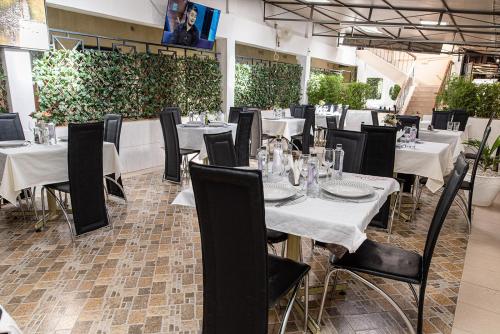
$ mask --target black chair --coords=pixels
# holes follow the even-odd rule
[[[374,110],[371,110],[372,125],[377,126],[379,126],[379,124],[378,111]]]
[[[447,129],[447,124],[451,119],[451,112],[449,111],[441,111],[433,110],[431,123],[434,129],[443,129],[443,130]]]
[[[0,141],[21,140],[25,140],[25,138],[21,122],[20,123],[20,118],[18,113],[0,113]]]
[[[401,129],[407,126],[411,128],[414,124],[415,125],[417,130],[417,138],[419,138],[419,134],[420,116],[406,115],[396,115],[396,118],[400,124],[397,129]]]
[[[307,275],[310,269],[308,265],[272,255],[267,255],[266,234],[262,178],[260,171],[190,164],[191,175],[201,237],[203,266],[203,334],[264,334],[268,332],[268,309],[276,304],[282,297],[291,296],[279,332],[284,333],[290,312],[301,282],[305,280],[306,320],[308,312],[307,303],[308,298]]]
[[[292,142],[295,146],[297,148],[302,151],[303,154],[309,154],[310,148],[314,146],[314,136],[315,114],[315,107],[311,105],[307,105],[309,106],[304,106],[304,110],[303,117],[305,120],[302,133],[303,134],[292,136]]]
[[[175,125],[182,124],[181,111],[179,107],[167,107],[163,109],[165,110],[173,112],[174,116],[175,124],[177,124]]]
[[[424,300],[430,265],[439,234],[450,207],[461,185],[469,167],[462,154],[458,159],[451,177],[438,202],[426,239],[423,255],[387,244],[383,244],[370,240],[366,240],[355,253],[345,255],[337,261],[330,261],[330,267],[325,279],[325,288],[317,321],[321,320],[329,280],[335,272],[334,286],[339,272],[344,272],[359,280],[381,294],[398,312],[405,322],[409,332],[414,333],[414,329],[409,319],[393,299],[373,283],[364,278],[359,274],[366,274],[377,277],[390,279],[408,284],[412,291],[418,308],[417,319],[417,334],[422,333],[423,321]],[[420,286],[418,298],[412,283]]]
[[[345,124],[346,119],[348,111],[348,106],[343,106],[342,109],[340,118],[338,126],[338,129],[343,130],[344,130]]]
[[[337,118],[334,116],[327,116],[326,119],[327,126],[327,130],[336,130],[338,128],[337,125]]]
[[[397,129],[394,127],[379,126],[361,125],[361,131],[367,133],[367,139],[365,152],[363,160],[362,174],[393,178],[394,172],[396,141],[396,135]],[[391,234],[394,211],[390,214],[390,207],[391,199],[389,198],[384,204],[372,221],[370,225],[386,229]],[[397,203],[398,199],[394,202]]]
[[[469,192],[467,200],[461,193],[458,193],[457,197],[455,198],[455,202],[464,215],[467,220],[469,232],[470,233],[472,226],[472,201],[474,190],[475,179],[480,160],[491,131],[491,126],[488,126],[485,131],[478,151],[476,155],[471,173],[470,181],[463,181],[460,186],[460,190],[468,191]],[[417,199],[413,209],[413,213],[415,213],[417,207],[424,187],[427,181],[427,178],[421,178],[419,183],[419,187],[417,195]],[[446,185],[449,181],[451,175],[447,175],[444,179]]]
[[[244,111],[244,108],[242,107],[230,107],[228,119],[228,123],[238,123],[239,115],[240,113]]]
[[[235,146],[237,161],[237,166],[249,166],[250,154],[250,141],[251,135],[254,116],[254,111],[246,111],[244,112],[240,112],[238,122],[237,129],[236,133]]]
[[[233,140],[232,131],[227,132],[218,133],[210,134],[204,134],[204,140],[206,147],[209,163],[216,166],[237,167],[237,158],[235,150],[235,146]]]
[[[337,144],[341,144],[344,151],[343,170],[344,172],[355,173],[360,173],[362,169],[367,139],[367,134],[362,132],[342,130],[328,130],[326,147],[335,149]]]
[[[179,146],[176,118],[176,111],[169,108],[160,112],[160,121],[164,140],[165,152],[165,170],[163,175],[163,179],[176,183],[180,183],[182,178],[181,171],[181,164],[183,164],[183,170],[185,175],[187,176],[188,162],[188,155],[193,154],[199,154],[199,150],[185,149],[181,149]]]
[[[250,149],[250,158],[256,158],[257,152],[262,146],[263,135],[262,132],[262,123],[261,110],[257,108],[248,108],[247,111],[252,111],[254,114],[251,130]]]
[[[453,122],[458,122],[460,123],[459,127],[459,131],[465,131],[465,130],[469,116],[469,115],[467,111],[462,109],[459,109],[455,110],[451,110],[452,115],[451,119],[452,117]]]
[[[95,123],[69,124],[68,129],[68,171],[69,181],[60,183],[44,185],[41,194],[43,217],[45,223],[45,199],[44,191],[50,193],[62,210],[69,226],[72,238],[74,241],[74,234],[79,235],[107,226],[110,222],[105,201],[103,177],[103,135],[104,131],[103,122]],[[74,227],[74,231],[62,199],[56,196],[55,191],[70,194]]]
[[[108,114],[104,116],[104,141],[114,143],[116,149],[119,154],[120,148],[120,141],[122,125],[122,116],[117,114]],[[115,174],[110,174],[112,175],[105,176],[106,180],[106,187],[108,194],[110,194],[122,198],[126,201],[126,195],[124,190],[122,180],[120,176],[116,181],[115,178]]]
[[[290,112],[292,117],[297,118],[305,118],[305,110],[307,106],[301,105],[296,105],[292,108],[291,106]]]

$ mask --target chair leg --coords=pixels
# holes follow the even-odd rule
[[[41,190],[41,196],[42,214],[42,229],[45,226],[46,222],[45,205],[45,196],[46,190],[45,192],[45,187],[42,187]]]
[[[415,334],[415,331],[410,321],[406,315],[395,301],[388,295],[382,290],[374,284],[367,280],[361,276],[351,271],[343,269],[339,269],[339,270],[347,273],[358,280],[371,288],[376,291],[384,297],[396,310],[403,319],[408,329],[409,333]]]
[[[279,334],[284,334],[286,329],[286,327],[288,320],[290,314],[297,295],[298,289],[301,284],[301,282],[300,282],[295,286],[287,306],[283,320],[281,324]]]
[[[120,190],[124,196],[124,201],[127,202],[127,197],[123,187],[114,179],[110,177],[106,176],[103,177],[107,180],[108,180],[117,186]],[[107,195],[108,193],[108,192],[105,185],[106,193]]]
[[[274,245],[270,243],[268,243],[268,245],[271,249],[274,255],[277,255],[277,253],[276,249]]]
[[[286,254],[286,251],[287,241],[283,241],[285,242],[282,242],[281,249],[281,257],[283,257],[284,258]]]
[[[417,207],[419,206],[419,203],[423,189],[423,187],[420,183],[419,177],[417,175],[414,188],[417,187],[418,189],[416,190],[417,194],[415,200],[415,201],[410,219],[410,222],[413,222],[415,214],[416,214]]]
[[[396,197],[393,202],[393,206],[391,214],[389,221],[389,224],[387,229],[387,233],[390,235],[392,234],[392,230],[393,226],[394,218],[397,205],[398,202],[401,195],[401,191],[399,191],[396,196]]]
[[[38,222],[38,213],[36,205],[36,187],[33,187],[31,195],[31,202],[33,210],[34,210],[35,218]]]
[[[419,302],[419,300],[416,292],[415,289],[411,283],[408,283],[410,289],[412,293],[416,303],[416,304],[418,308]]]
[[[304,278],[304,304],[305,309],[304,320],[304,332],[307,333],[308,328],[309,308],[309,272]]]
[[[455,203],[459,208],[462,212],[466,219],[468,227],[468,234],[472,233],[471,232],[471,221],[469,218],[468,213],[465,207],[463,207],[457,199],[456,196],[454,200]]]
[[[75,235],[73,231],[73,228],[69,219],[69,217],[65,208],[62,202],[56,197],[55,193],[51,190],[47,188],[45,188],[50,195],[53,196],[56,202],[62,210],[67,222],[69,228],[72,241],[73,243],[75,240]]]
[[[318,317],[317,321],[319,325],[321,324],[322,316],[326,299],[327,292],[328,288],[328,284],[332,275],[333,274],[338,272],[335,268],[331,267],[330,267],[325,277],[324,288],[323,294],[320,306]]]

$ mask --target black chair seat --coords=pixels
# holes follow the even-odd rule
[[[269,307],[273,307],[279,299],[289,292],[291,288],[297,285],[308,272],[310,270],[310,266],[306,264],[293,261],[289,259],[272,255],[268,255],[268,283],[269,281],[268,290],[269,294],[268,295]]]
[[[183,157],[183,155],[195,154],[200,152],[199,150],[189,149],[182,149],[181,147],[180,152],[180,153]]]
[[[477,155],[476,153],[465,153],[465,157],[466,159],[475,160]]]
[[[45,187],[53,190],[60,191],[66,193],[70,193],[70,183],[68,182],[60,182],[62,183],[57,183],[46,185]]]
[[[396,280],[416,284],[421,283],[422,273],[422,255],[389,245],[377,243],[370,240],[366,240],[355,253],[350,254],[346,254],[336,262],[331,264],[337,267],[353,271]]]
[[[288,238],[288,234],[283,232],[276,231],[271,229],[267,229],[267,239],[268,243],[274,244],[283,242],[287,240]]]

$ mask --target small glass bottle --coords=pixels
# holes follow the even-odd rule
[[[268,170],[268,154],[267,149],[264,145],[257,152],[258,168],[262,173],[262,177],[264,181],[267,178]]]
[[[307,189],[307,196],[313,198],[318,197],[319,193],[319,186],[318,182],[319,170],[319,162],[317,158],[316,154],[313,153],[308,160],[308,166]]]
[[[278,136],[275,143],[273,151],[272,173],[274,181],[275,180],[277,180],[282,176],[284,168],[283,161],[283,152],[282,141],[280,136]]]
[[[335,154],[335,158],[333,174],[334,179],[336,179],[341,180],[342,178],[343,165],[344,155],[344,151],[342,148],[342,144],[338,144],[336,145]]]
[[[410,130],[410,148],[412,148],[414,149],[416,145],[417,133],[417,129],[415,124],[413,124]]]

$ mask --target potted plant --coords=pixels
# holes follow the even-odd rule
[[[500,157],[496,154],[500,146],[500,136],[498,136],[491,147],[487,144],[485,145],[483,153],[479,161],[479,167],[477,171],[474,188],[476,188],[473,195],[472,204],[478,206],[490,206],[500,191],[500,176],[498,172],[498,166],[500,162]],[[481,144],[481,141],[476,139],[471,139],[463,143],[477,152]]]

